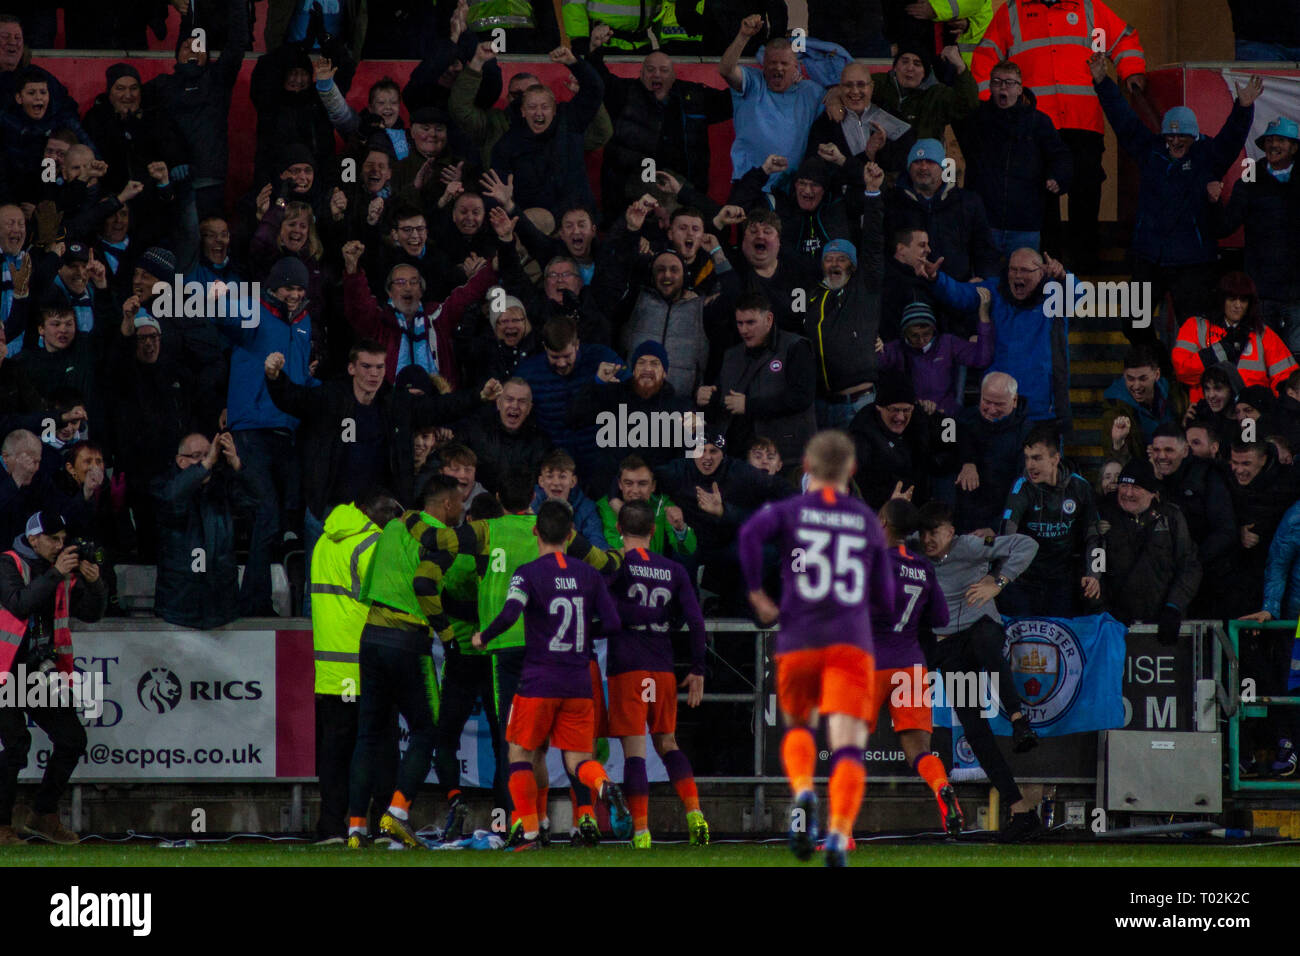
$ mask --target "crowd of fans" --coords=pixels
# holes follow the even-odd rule
[[[1096,613],[1156,623],[1170,640],[1183,618],[1295,618],[1300,610],[1300,367],[1300,230],[1299,130],[1293,116],[1270,121],[1257,176],[1224,194],[1222,180],[1246,143],[1262,81],[1241,85],[1230,117],[1212,132],[1185,106],[1167,111],[1157,134],[1138,118],[1146,68],[1139,35],[1100,0],[910,3],[810,3],[812,35],[788,39],[784,3],[708,0],[636,27],[565,0],[569,46],[551,47],[546,4],[487,0],[419,14],[372,0],[365,25],[350,4],[267,3],[267,49],[251,72],[256,129],[229,130],[232,89],[252,35],[246,1],[179,3],[186,16],[173,68],[145,84],[129,62],[110,65],[94,103],[75,103],[58,77],[31,62],[32,30],[50,42],[48,10],[0,18],[0,321],[0,539],[12,540],[37,510],[60,512],[71,535],[101,546],[114,609],[113,565],[157,564],[156,612],[174,623],[202,628],[271,612],[271,566],[289,549],[311,550],[331,509],[381,485],[408,507],[429,475],[454,476],[470,503],[522,469],[536,482],[536,500],[569,500],[578,530],[598,547],[619,545],[615,518],[624,501],[649,500],[657,516],[654,544],[692,569],[716,613],[743,610],[735,532],[758,507],[799,490],[802,447],[823,426],[847,429],[858,449],[857,491],[875,508],[896,495],[947,505],[957,532],[1030,534],[1040,545],[1034,563],[1001,600],[1006,613]],[[1062,456],[1072,433],[1068,323],[1047,288],[1095,269],[1104,122],[1141,174],[1130,276],[1154,289],[1155,321],[1111,316],[1132,342],[1106,400],[1104,464],[1088,474]],[[696,454],[597,427],[603,412],[703,414],[705,442]],[[131,18],[101,3],[99,27],[67,17],[69,42],[139,46],[158,10]],[[1231,4],[1240,30],[1292,46],[1300,12],[1283,2]],[[490,25],[513,12],[506,49],[546,55],[571,73],[561,98],[520,65],[499,63]],[[351,83],[361,56],[421,58],[405,87],[384,78],[357,97]],[[730,193],[710,194],[710,126],[734,119]],[[235,134],[256,138],[252,190],[228,202],[228,144]],[[720,87],[677,79],[671,52],[716,56]],[[1285,682],[1290,643],[1259,641],[1255,672]],[[1244,266],[1222,264],[1216,240],[1245,225]],[[644,53],[638,77],[614,76],[605,55]],[[853,55],[892,56],[888,71],[873,73]],[[1093,17],[1110,35],[1106,51],[1092,54]],[[591,151],[603,150],[599,177],[586,176]],[[1048,54],[1030,34],[1058,37]]]

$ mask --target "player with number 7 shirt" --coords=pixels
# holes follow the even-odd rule
[[[803,467],[810,480],[805,494],[767,505],[744,524],[739,533],[739,558],[751,601],[761,625],[782,624],[776,638],[777,701],[788,729],[782,743],[782,758],[794,797],[790,833],[790,847],[800,860],[811,859],[817,843],[817,805],[813,782],[817,751],[814,733],[820,715],[827,715],[831,755],[829,831],[825,845],[827,866],[843,866],[865,788],[864,754],[870,722],[878,709],[874,688],[874,651],[870,618],[876,608],[888,613],[894,608],[895,578],[878,518],[868,506],[848,494],[848,482],[857,470],[853,442],[843,431],[829,430],[815,434],[804,452]],[[779,610],[763,589],[763,545],[774,541],[781,556],[782,599]]]
[[[512,831],[509,849],[530,850],[539,847],[539,824],[533,756],[548,740],[561,751],[567,772],[609,804],[615,836],[631,836],[631,816],[620,788],[610,780],[603,766],[591,757],[596,725],[590,671],[590,642],[600,636],[617,635],[622,627],[619,610],[600,573],[586,563],[566,558],[564,551],[573,535],[573,512],[566,502],[548,499],[539,506],[534,532],[538,536],[540,558],[520,566],[511,582],[504,609],[480,632],[471,637],[474,648],[483,649],[524,614],[525,648],[522,673],[509,713],[506,735],[509,751],[509,791],[523,827]]]

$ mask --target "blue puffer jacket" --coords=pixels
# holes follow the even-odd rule
[[[604,536],[603,523],[596,502],[583,493],[580,488],[574,487],[566,500],[573,510],[573,524],[576,531],[595,547],[605,551],[609,546]],[[539,484],[535,490],[535,495],[531,506],[532,512],[537,512],[541,504],[548,499],[546,493]]]
[[[232,354],[227,406],[228,412],[227,426],[232,431],[259,429],[296,429],[299,420],[283,412],[272,402],[266,387],[265,360],[271,353],[280,352],[286,357],[283,371],[294,384],[315,387],[321,384],[310,374],[309,365],[312,341],[310,316],[304,311],[287,320],[283,304],[265,291],[257,305],[256,323],[244,328],[238,315],[228,319],[215,319],[235,344]]]
[[[1290,507],[1283,516],[1270,545],[1265,573],[1263,610],[1268,611],[1275,620],[1293,620],[1300,616],[1300,501]]]
[[[1138,164],[1140,171],[1138,210],[1131,252],[1133,257],[1168,266],[1208,263],[1216,260],[1216,246],[1210,201],[1206,189],[1207,183],[1221,181],[1242,149],[1253,120],[1254,108],[1236,104],[1217,136],[1199,136],[1181,163],[1171,159],[1161,134],[1148,129],[1129,106],[1116,84],[1108,78],[1096,85],[1097,95],[1122,147]]]
[[[1018,391],[1028,402],[1028,419],[1032,422],[1058,420],[1066,433],[1070,430],[1068,318],[1046,315],[1046,296],[1041,286],[1020,304],[1014,300],[1005,279],[970,283],[958,281],[940,271],[930,290],[941,304],[960,311],[973,313],[979,306],[978,287],[983,286],[992,292],[991,315],[995,331],[994,357],[988,371],[1005,372],[1017,380]],[[1068,275],[1063,283],[1068,287]]]

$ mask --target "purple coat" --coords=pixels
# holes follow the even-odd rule
[[[975,343],[951,334],[941,334],[934,339],[928,351],[921,352],[899,339],[884,344],[883,352],[878,354],[878,366],[881,373],[905,371],[912,382],[918,400],[929,400],[935,402],[938,411],[948,414],[956,414],[960,407],[956,394],[957,366],[962,365],[974,368],[984,368],[990,365],[994,356],[994,328],[992,322],[979,322],[978,327],[978,339]]]

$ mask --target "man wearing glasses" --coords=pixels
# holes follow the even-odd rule
[[[1048,115],[1037,109],[1035,95],[1023,86],[1020,67],[1007,60],[994,67],[989,81],[990,99],[980,105],[970,120],[958,127],[958,135],[967,165],[965,185],[980,196],[987,212],[994,245],[1003,257],[1022,247],[1040,250],[1046,195],[1057,196],[1067,191],[1073,168],[1070,152]]]

